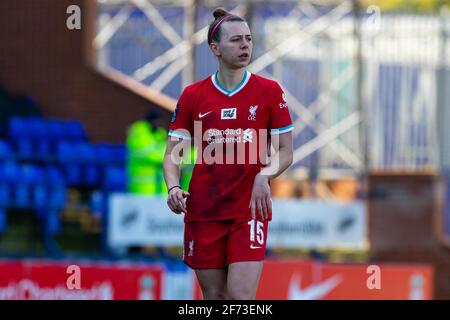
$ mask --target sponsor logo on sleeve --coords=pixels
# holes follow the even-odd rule
[[[286,99],[284,91],[282,94],[282,100],[284,100],[280,103],[279,104],[280,109],[287,108],[288,108],[287,102]]]

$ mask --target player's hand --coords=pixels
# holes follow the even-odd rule
[[[167,203],[169,207],[174,213],[179,214],[182,212],[187,213],[186,206],[186,198],[191,195],[187,192],[178,187],[173,189],[169,192]]]
[[[256,212],[257,210],[263,221],[268,219],[269,214],[272,210],[272,206],[270,192],[270,187],[268,181],[268,177],[257,174],[255,178],[252,193],[251,200],[249,206],[251,210],[252,219],[256,219]]]

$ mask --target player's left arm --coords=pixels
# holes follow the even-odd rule
[[[257,210],[263,220],[267,219],[269,214],[272,210],[269,180],[274,179],[287,169],[293,163],[293,154],[292,131],[291,131],[280,134],[273,134],[271,137],[271,142],[273,149],[269,164],[261,170],[259,174],[256,175],[254,182],[250,204],[252,219],[255,219]]]

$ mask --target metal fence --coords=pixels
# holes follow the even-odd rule
[[[251,27],[255,44],[253,58],[248,70],[278,80],[285,90],[294,123],[294,163],[291,170],[334,177],[342,175],[358,175],[370,169],[385,170],[420,170],[439,167],[443,140],[450,131],[440,121],[440,114],[446,114],[446,107],[450,108],[449,93],[450,65],[449,17],[444,15],[422,15],[384,14],[373,6],[363,10],[355,7],[353,1],[341,1],[334,5],[320,6],[311,1],[289,2],[268,2],[256,1],[241,5],[231,3],[227,8],[245,16]],[[217,64],[206,43],[207,24],[211,21],[213,7],[191,1],[178,4],[153,4],[149,1],[135,0],[114,5],[105,0],[98,3],[98,34],[94,42],[97,52],[98,68],[108,65],[139,81],[177,99],[186,83],[204,78],[216,70]],[[189,42],[189,21],[194,32]],[[184,71],[193,68],[194,77]]]

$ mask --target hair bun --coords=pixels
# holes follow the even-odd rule
[[[214,18],[217,19],[224,16],[229,15],[229,14],[224,8],[220,7],[221,8],[216,8],[213,13]]]

